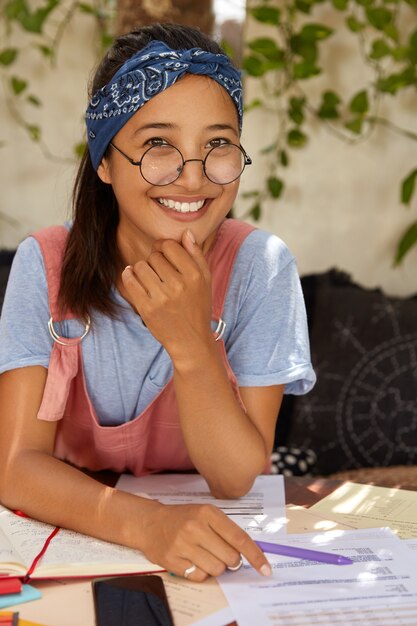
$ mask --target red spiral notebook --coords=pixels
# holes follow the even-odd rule
[[[76,578],[84,577],[111,576],[127,574],[137,574],[164,571],[161,567],[150,562],[140,551],[97,539],[72,531],[55,527],[26,517],[1,507],[0,512],[0,586],[10,584],[13,579],[22,579],[25,583],[30,579]]]

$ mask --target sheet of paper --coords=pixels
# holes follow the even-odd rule
[[[273,575],[270,579],[261,577],[247,564],[238,572],[232,575],[228,573],[219,578],[219,583],[240,626],[252,626],[257,623],[266,626],[288,626],[296,624],[322,625],[349,624],[368,624],[363,616],[378,613],[382,621],[372,621],[372,625],[396,626],[400,624],[417,624],[417,572],[414,554],[388,529],[374,529],[353,531],[332,531],[291,536],[281,543],[345,555],[355,560],[352,565],[332,565],[273,555],[267,555],[273,568]]]
[[[408,546],[409,549],[417,552],[417,539],[406,539],[402,541],[404,542],[404,544]]]
[[[223,593],[216,579],[211,577],[203,583],[205,584],[191,582],[179,577],[173,576],[167,573],[158,574],[163,579],[168,598],[169,604],[174,617],[175,626],[189,626],[202,623],[207,623],[209,618],[215,626],[222,626],[228,622],[224,620],[226,615],[232,617],[230,609]]]
[[[210,493],[207,483],[202,477],[196,474],[162,474],[139,477],[135,477],[131,475],[122,475],[116,485],[118,489],[141,496],[153,498],[165,504],[213,504],[222,510],[237,524],[252,536],[259,538],[263,536],[267,539],[271,540],[271,535],[282,536],[286,534],[285,496],[283,476],[258,476],[248,495],[236,500],[223,500],[214,498]]]
[[[312,512],[311,509],[307,509],[301,506],[291,505],[286,505],[287,531],[288,534],[298,534],[310,532],[322,532],[332,530],[350,530],[356,527],[349,525],[333,520],[329,520],[317,513]]]
[[[335,491],[311,507],[311,511],[331,520],[337,521],[358,528],[370,528],[388,526],[402,539],[417,538],[417,492],[404,490],[351,483],[345,483]]]

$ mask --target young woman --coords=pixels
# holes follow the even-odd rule
[[[213,506],[166,506],[104,486],[81,470],[142,473],[197,469],[217,498],[236,498],[248,492],[256,476],[268,467],[282,392],[305,393],[315,382],[310,362],[304,306],[294,259],[279,238],[226,217],[236,198],[241,173],[252,162],[241,145],[242,93],[239,73],[217,45],[197,30],[172,24],[147,27],[118,38],[95,73],[86,118],[89,149],[82,160],[75,185],[73,222],[67,226],[46,228],[18,246],[0,321],[0,501],[6,506],[23,510],[32,517],[142,550],[148,558],[175,573],[199,581],[240,565],[242,553],[261,574],[270,574],[270,564],[249,536]]]

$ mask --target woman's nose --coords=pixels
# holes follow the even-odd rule
[[[202,159],[188,159],[184,161],[181,173],[176,182],[180,185],[189,189],[195,189],[200,187],[206,178],[203,165],[204,163]]]

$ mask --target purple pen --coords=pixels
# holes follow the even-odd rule
[[[302,559],[337,565],[344,565],[353,564],[353,561],[349,558],[341,555],[319,551],[273,543],[261,541],[254,541],[261,548],[263,552]]]

